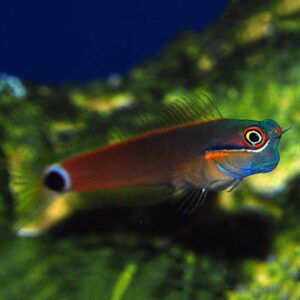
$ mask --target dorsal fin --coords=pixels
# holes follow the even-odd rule
[[[162,103],[143,105],[138,105],[133,107],[127,108],[127,112],[123,109],[115,112],[114,118],[118,119],[118,125],[112,131],[108,141],[112,142],[121,141],[135,135],[144,133],[166,127],[183,124],[191,122],[210,120],[219,118],[223,118],[223,117],[215,102],[205,94],[201,94],[201,96],[197,95],[189,96],[176,99]]]
[[[204,93],[202,98],[198,95],[176,99],[166,105],[162,118],[165,118],[170,121],[169,124],[172,125],[177,125],[195,121],[199,120],[208,120],[220,118],[223,118],[214,101],[206,95]]]

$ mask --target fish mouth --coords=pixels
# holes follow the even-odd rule
[[[276,138],[279,139],[281,138],[283,134],[284,134],[293,128],[291,125],[290,127],[289,127],[285,129],[281,128],[282,127],[277,127],[273,130],[272,131],[271,133],[270,131],[270,137],[276,139]]]

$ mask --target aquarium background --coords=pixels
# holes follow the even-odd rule
[[[14,0],[0,2],[0,21],[1,49],[0,69],[10,73],[17,74],[27,80],[48,83],[60,83],[74,81],[84,81],[102,78],[115,73],[124,73],[134,66],[148,58],[158,54],[163,47],[169,40],[174,38],[179,31],[186,29],[201,30],[223,11],[229,0],[201,1],[192,0],[187,2],[182,0],[166,1],[153,0],[149,1],[122,1],[118,0],[104,1],[91,0],[63,1],[46,1],[39,3],[33,1],[25,2]]]
[[[300,299],[299,196],[300,138],[300,87],[300,1],[290,0],[248,1],[231,1],[221,14],[208,25],[200,30],[184,30],[177,33],[152,57],[128,69],[127,73],[119,69],[117,73],[102,79],[87,77],[88,81],[53,85],[45,83],[48,79],[28,77],[9,68],[2,70],[19,78],[3,73],[0,78],[1,166],[1,222],[0,299],[7,299],[246,299]],[[180,215],[175,199],[143,207],[136,204],[160,200],[159,190],[144,194],[139,191],[126,191],[102,193],[51,195],[39,187],[40,175],[45,165],[73,154],[135,134],[137,129],[143,130],[159,124],[157,111],[183,96],[191,107],[197,103],[195,96],[204,94],[213,99],[225,117],[257,119],[275,118],[284,128],[293,127],[282,138],[280,144],[281,162],[274,172],[248,177],[239,188],[232,192],[210,193],[205,201],[192,215]]]

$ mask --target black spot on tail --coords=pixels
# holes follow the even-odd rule
[[[66,186],[66,184],[64,176],[59,172],[55,170],[53,170],[45,174],[44,179],[44,185],[49,189],[56,192],[62,192],[65,190]]]

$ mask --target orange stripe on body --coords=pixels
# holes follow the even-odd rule
[[[212,159],[216,158],[225,157],[229,156],[230,154],[227,150],[226,152],[224,151],[214,151],[210,152],[206,152],[204,156],[204,159]]]

